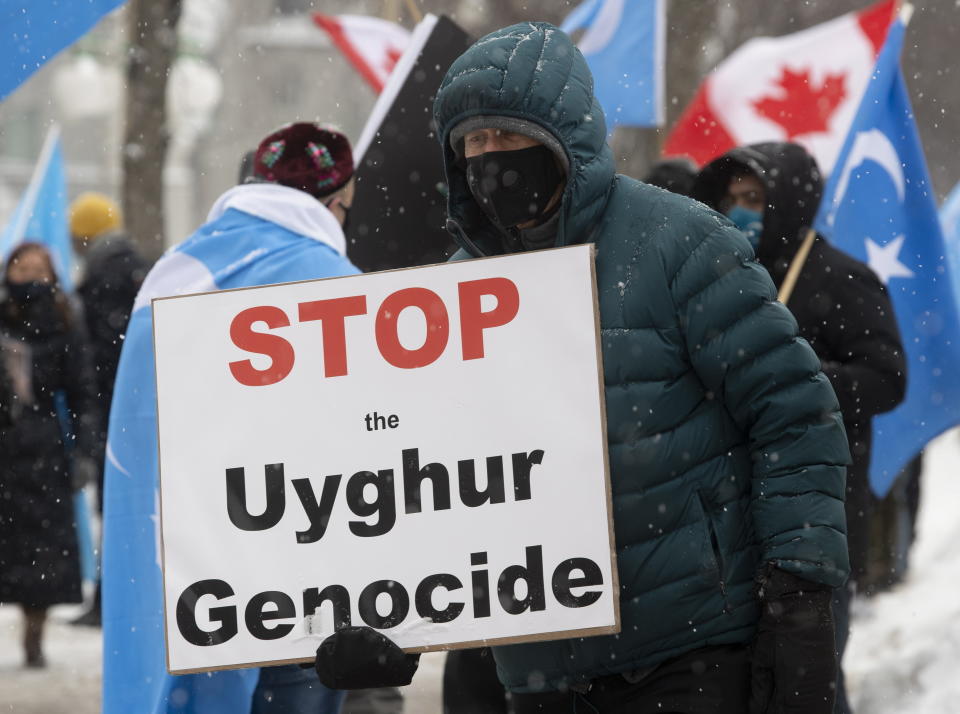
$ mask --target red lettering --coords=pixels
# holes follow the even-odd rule
[[[286,377],[293,368],[295,357],[293,348],[289,342],[277,335],[252,331],[252,324],[259,322],[265,323],[269,329],[289,326],[290,322],[282,309],[271,306],[260,306],[247,309],[239,313],[233,320],[230,327],[230,337],[234,344],[242,350],[268,356],[271,360],[270,366],[263,370],[256,369],[250,360],[235,361],[229,363],[230,370],[236,380],[246,386],[266,386],[280,381]]]
[[[393,293],[384,300],[377,314],[375,328],[376,340],[380,351],[385,360],[395,367],[407,369],[419,368],[431,364],[443,353],[449,339],[449,321],[446,309],[440,296],[430,290],[423,288],[408,288]],[[423,345],[415,350],[407,350],[400,342],[397,330],[397,323],[401,312],[408,307],[416,307],[424,313],[427,325],[426,338]]]
[[[484,358],[483,330],[504,325],[513,320],[519,309],[519,294],[516,285],[507,278],[498,277],[458,283],[459,298],[462,351],[464,360]],[[497,300],[496,308],[487,312],[483,312],[481,306],[482,295],[493,295]]]
[[[345,376],[348,372],[345,331],[345,317],[363,315],[367,312],[365,296],[351,296],[339,298],[299,303],[299,318],[301,322],[320,320],[322,324],[322,331],[324,366],[325,377]]]

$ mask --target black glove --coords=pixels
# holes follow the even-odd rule
[[[344,690],[384,687],[397,687],[409,685],[419,665],[419,654],[408,655],[386,636],[373,628],[352,626],[340,629],[325,639],[317,650],[315,668],[322,684],[331,689]]]
[[[752,656],[750,714],[833,714],[837,668],[834,627],[831,606],[833,590],[827,586],[811,582],[771,566],[759,579],[762,610]]]

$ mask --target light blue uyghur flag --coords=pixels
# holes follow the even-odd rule
[[[594,76],[594,93],[604,110],[608,127],[612,128],[617,125],[650,127],[663,125],[664,119],[664,102],[665,0],[584,0],[565,20],[560,29],[569,34],[584,30],[578,44]]]
[[[25,240],[43,243],[50,250],[60,282],[67,291],[72,289],[71,273],[73,266],[73,257],[68,225],[65,173],[59,128],[54,126],[49,131],[29,185],[8,222],[0,239],[0,262],[4,261],[11,250]]]
[[[957,299],[957,304],[960,305],[960,184],[957,184],[944,201],[939,212],[940,221],[945,241],[946,255]]]
[[[906,353],[908,366],[906,398],[896,409],[873,419],[873,443],[869,476],[872,489],[881,496],[887,492],[900,469],[934,437],[960,422],[960,379],[956,379],[960,356],[960,320],[933,191],[899,61],[905,30],[904,20],[899,19],[892,25],[869,84],[828,183],[816,222],[816,229],[844,251],[868,264],[889,290]]]
[[[106,14],[123,4],[124,0],[0,0],[0,101],[7,96],[57,53],[69,46],[87,32]]]
[[[165,254],[150,271],[136,300],[121,354],[110,416],[105,475],[103,550],[103,714],[248,714],[260,670],[250,669],[172,676],[166,670],[160,541],[157,424],[151,298],[344,275],[359,272],[344,256],[345,241],[338,225],[334,230],[339,241],[324,242],[323,233],[282,227],[283,220],[292,221],[305,213],[295,199],[317,203],[309,194],[268,184],[250,184],[234,188],[219,201],[209,221],[179,246]],[[269,221],[259,216],[255,205],[225,202],[229,196],[262,197],[261,205],[274,216]],[[183,523],[181,527],[200,529],[202,524]],[[322,714],[337,710],[333,708],[317,711]]]

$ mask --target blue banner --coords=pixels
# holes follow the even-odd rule
[[[0,0],[0,70],[0,100],[5,98],[45,63],[62,50],[69,46],[86,33],[106,14],[123,4],[124,0]]]
[[[66,180],[63,156],[58,128],[54,126],[48,134],[30,183],[0,237],[0,264],[4,261],[11,250],[24,240],[42,243],[50,250],[61,285],[67,290],[72,290],[73,253],[69,234]]]
[[[873,419],[873,443],[869,476],[872,488],[880,497],[888,491],[900,469],[934,437],[960,422],[960,379],[956,378],[960,357],[960,321],[952,276],[929,175],[899,61],[905,32],[903,20],[893,23],[869,84],[828,183],[816,222],[816,229],[838,247],[869,265],[889,290],[907,357],[908,379],[906,399],[896,409]]]
[[[571,12],[560,28],[569,34],[584,30],[577,44],[588,63],[594,78],[594,93],[604,110],[608,127],[611,131],[615,125],[650,127],[664,124],[663,88],[665,39],[665,19],[664,0],[587,0]]]

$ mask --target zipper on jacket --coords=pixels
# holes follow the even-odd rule
[[[726,585],[724,577],[724,559],[719,544],[719,540],[713,519],[711,511],[708,507],[707,501],[700,489],[696,491],[706,523],[711,547],[718,571],[719,588],[724,601],[724,611],[729,613],[730,609],[728,605],[727,596]]]

